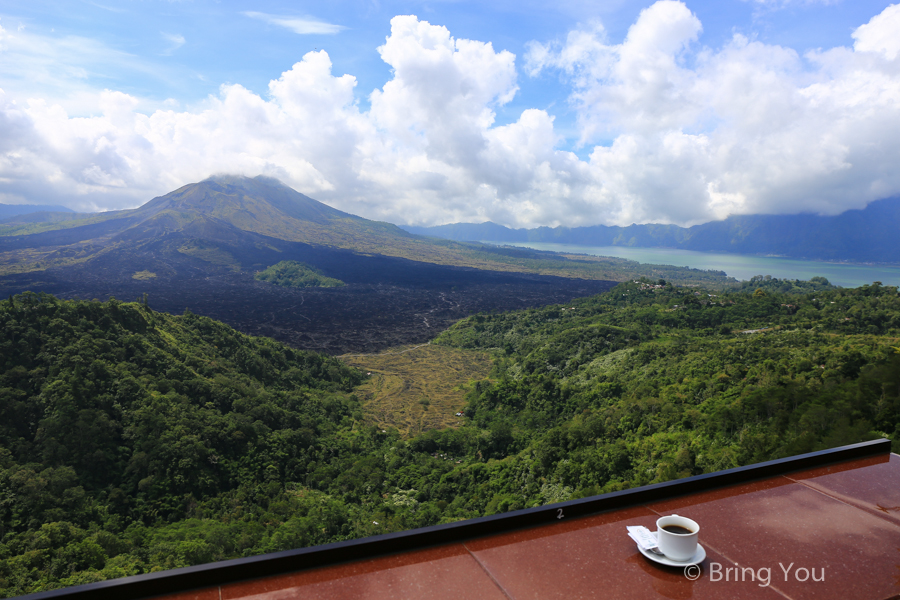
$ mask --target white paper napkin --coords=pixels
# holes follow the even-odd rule
[[[648,550],[652,548],[656,548],[658,545],[656,534],[645,527],[641,526],[627,526],[628,534],[641,548]]]

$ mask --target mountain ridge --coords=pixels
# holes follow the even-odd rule
[[[273,179],[263,177],[215,176],[155,198],[135,209],[85,215],[72,219],[56,218],[52,212],[45,217],[37,216],[0,227],[0,252],[25,251],[35,259],[31,266],[19,266],[19,270],[38,270],[69,265],[74,254],[83,262],[105,252],[120,250],[124,243],[132,253],[142,246],[177,237],[188,239],[193,237],[223,239],[236,243],[241,235],[253,246],[270,246],[278,241],[295,242],[368,252],[386,251],[387,255],[401,255],[411,242],[426,247],[435,245],[388,223],[372,221],[340,211],[306,196]],[[13,255],[12,260],[21,263],[21,256]]]
[[[312,199],[271,178],[221,175],[186,185],[133,209],[97,214],[74,220],[45,219],[26,225],[0,225],[0,276],[18,273],[34,273],[76,267],[87,270],[84,277],[94,277],[100,272],[107,278],[125,280],[142,271],[173,275],[180,269],[195,275],[217,269],[261,270],[285,258],[274,256],[291,244],[345,250],[363,256],[382,256],[447,266],[608,281],[627,279],[647,267],[634,262],[608,258],[568,256],[545,252],[457,242],[419,236],[390,223],[369,220],[339,210]],[[712,278],[726,282],[725,273],[687,272],[673,273],[670,267],[658,266],[650,276],[693,282]],[[182,252],[183,246],[195,247],[200,241],[204,252]],[[212,252],[216,260],[201,264]],[[187,254],[192,257],[192,264],[185,263]],[[219,244],[218,248],[209,248],[208,243]]]
[[[870,203],[866,208],[850,210],[835,216],[823,216],[808,214],[786,215],[739,215],[686,228],[675,225],[657,224],[633,224],[628,226],[544,227],[529,229],[513,229],[490,222],[478,224],[458,223],[432,227],[403,226],[408,232],[458,241],[535,242],[606,246],[654,247],[710,252],[782,256],[801,259],[843,261],[900,263],[900,245],[896,240],[896,229],[900,219],[900,198],[889,198]]]
[[[78,214],[68,208],[60,205],[39,205],[31,204],[13,205],[0,203],[0,222],[4,221],[8,219],[22,215],[26,215],[41,212],[52,212],[69,213]]]
[[[32,236],[69,229],[78,229],[85,232],[84,238],[118,234],[134,226],[165,215],[180,215],[181,221],[188,222],[199,216],[216,219],[234,225],[243,230],[290,241],[310,241],[309,237],[322,237],[322,226],[346,234],[360,234],[360,228],[400,238],[412,238],[411,234],[391,224],[372,221],[340,211],[293,190],[279,181],[268,177],[215,176],[199,182],[185,185],[165,195],[156,197],[134,209],[80,215],[80,219],[62,221],[33,219],[35,226],[29,231],[0,231],[0,239],[20,235],[33,241]],[[178,228],[176,222],[170,221],[166,224]]]

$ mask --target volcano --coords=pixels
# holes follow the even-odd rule
[[[376,350],[401,344],[426,341],[457,319],[479,311],[507,310],[560,302],[610,289],[610,281],[555,277],[526,272],[520,263],[496,261],[474,246],[414,235],[391,224],[369,220],[337,210],[300,193],[272,178],[225,175],[184,186],[135,209],[97,214],[78,219],[31,219],[24,234],[0,236],[0,294],[42,290],[65,298],[117,298],[127,300],[148,297],[152,308],[177,314],[186,309],[221,320],[244,332],[274,337],[295,347],[335,353]],[[254,273],[285,260],[301,262],[348,284],[343,288],[289,289],[255,280]]]

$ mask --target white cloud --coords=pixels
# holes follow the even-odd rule
[[[167,68],[154,65],[133,55],[110,47],[94,39],[77,36],[44,35],[23,30],[13,32],[0,27],[0,85],[7,94],[20,100],[38,96],[50,103],[59,104],[78,114],[90,114],[96,111],[100,92],[114,80],[116,73],[141,74],[158,81],[170,81],[174,73]]]
[[[531,72],[553,67],[567,74],[573,86],[572,103],[577,110],[584,143],[612,136],[613,144],[594,148],[590,161],[593,175],[613,208],[614,222],[655,221],[695,223],[736,213],[811,212],[833,214],[900,192],[900,176],[893,167],[900,157],[900,65],[896,65],[891,27],[895,31],[893,6],[854,33],[855,49],[841,48],[801,56],[791,49],[756,42],[737,35],[721,50],[691,47],[700,33],[700,23],[681,2],[658,2],[643,12],[621,45],[607,45],[597,31],[572,32],[564,45],[536,47],[529,55]]]
[[[97,3],[93,2],[89,2],[91,5],[106,11],[116,13],[123,13],[127,11],[120,7],[115,7]]]
[[[883,54],[889,60],[895,59],[900,51],[900,5],[895,4],[888,7],[881,13],[873,18],[866,24],[859,27],[852,35],[855,40],[854,49],[861,52],[874,52]]]
[[[161,32],[161,36],[169,43],[169,47],[165,50],[164,55],[170,55],[176,50],[182,46],[186,43],[184,36],[180,34],[172,34]]]
[[[56,103],[0,94],[0,194],[42,203],[64,203],[82,209],[130,207],[216,172],[266,174],[348,212],[394,222],[427,223],[491,220],[517,226],[663,221],[688,224],[736,213],[811,211],[831,214],[900,192],[900,60],[889,33],[897,16],[891,7],[854,32],[855,45],[800,55],[793,50],[736,36],[721,49],[701,47],[701,22],[681,2],[659,2],[642,12],[621,44],[611,44],[599,23],[570,33],[562,43],[532,43],[523,66],[527,74],[561,75],[572,87],[571,99],[589,159],[558,149],[562,141],[547,110],[527,109],[513,122],[497,126],[494,112],[511,102],[518,90],[515,57],[484,42],[454,38],[448,30],[407,15],[393,18],[389,35],[378,51],[392,71],[392,79],[371,94],[370,110],[360,110],[354,76],[333,74],[331,60],[325,51],[311,52],[270,84],[263,97],[239,85],[225,85],[200,108],[159,110],[143,115],[139,99],[112,90],[95,94],[93,117],[72,117]]]
[[[844,0],[743,0],[746,2],[751,2],[759,6],[770,9],[780,9],[796,5],[806,6],[817,5],[836,5]]]
[[[345,27],[320,21],[307,17],[295,17],[274,15],[252,11],[245,11],[242,14],[248,17],[264,21],[270,24],[286,28],[297,34],[303,35],[312,34],[335,34],[346,28]]]

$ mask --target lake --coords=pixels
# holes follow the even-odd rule
[[[557,252],[617,257],[633,260],[641,263],[662,264],[723,271],[728,275],[740,280],[748,280],[755,275],[768,275],[782,279],[793,279],[808,280],[816,275],[826,277],[832,284],[844,287],[856,287],[877,281],[894,286],[900,285],[900,267],[893,266],[838,263],[745,255],[711,253],[673,249],[612,246],[596,247],[566,244],[531,242],[500,242],[484,241],[491,244],[517,246]]]

